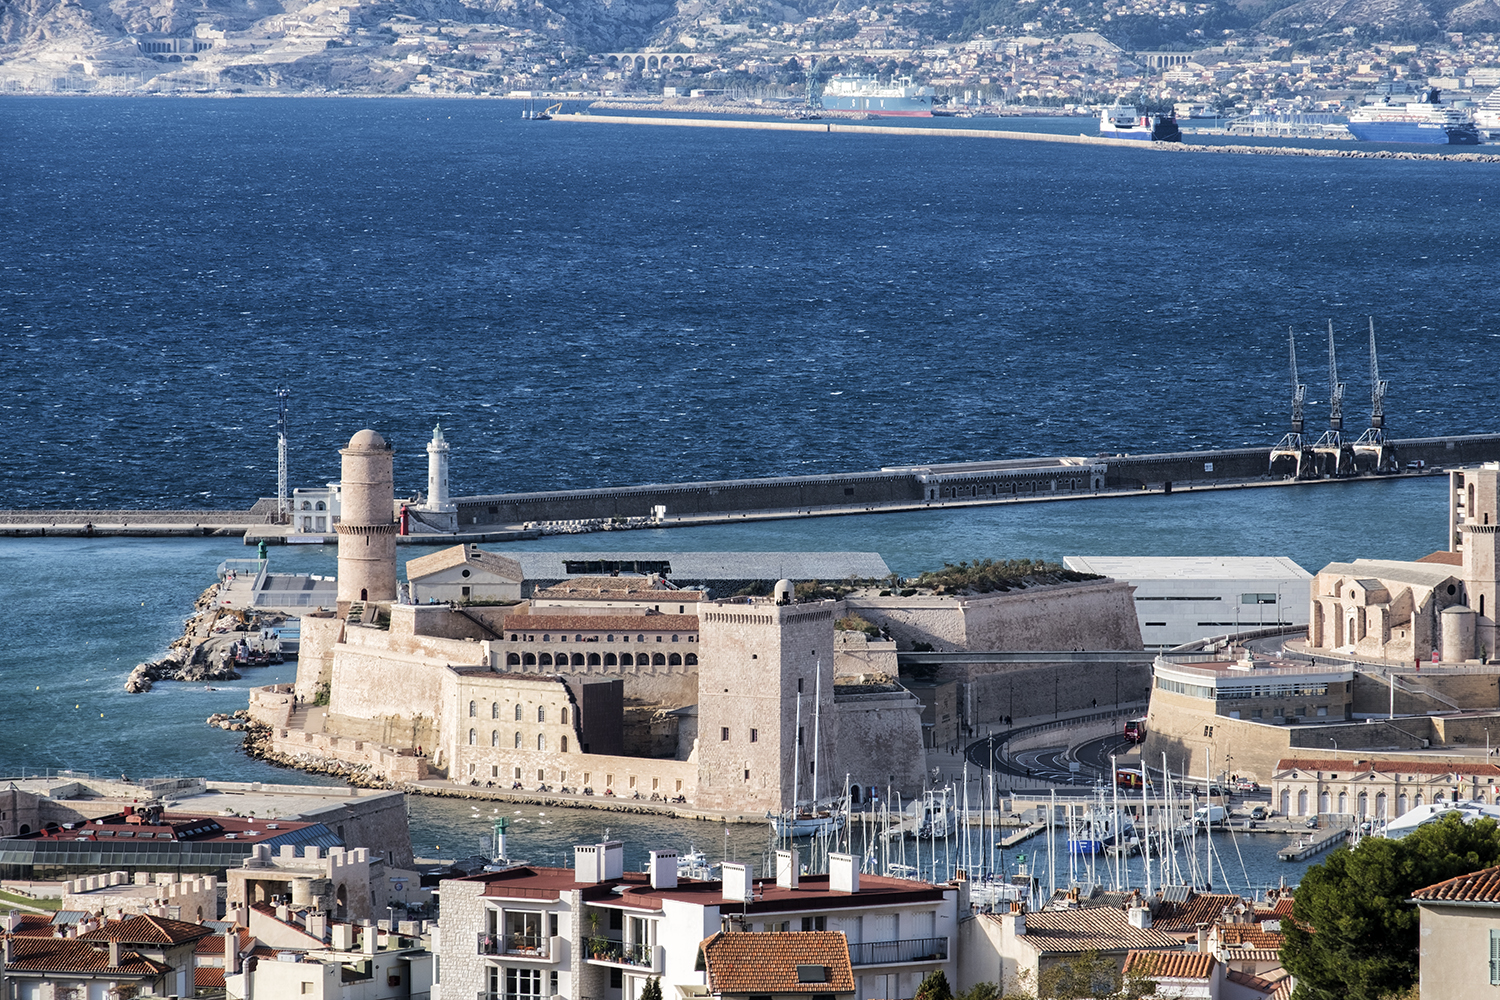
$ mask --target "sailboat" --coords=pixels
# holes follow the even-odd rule
[[[820,737],[821,670],[819,662],[815,691],[813,757],[813,792],[810,806],[806,808],[797,799],[800,774],[800,750],[794,747],[794,809],[780,814],[767,813],[777,838],[795,838],[834,833],[844,827],[846,816],[844,809],[819,809],[817,797]],[[801,697],[797,699],[796,731],[800,732]]]

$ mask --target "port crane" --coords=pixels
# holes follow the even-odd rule
[[[1379,473],[1399,470],[1399,461],[1392,444],[1385,434],[1383,408],[1388,383],[1380,377],[1373,317],[1369,318],[1371,382],[1371,414],[1369,426],[1353,444],[1352,448],[1356,464],[1363,460],[1368,470]]]
[[[1329,336],[1328,340],[1330,395],[1329,429],[1312,445],[1313,454],[1318,460],[1320,473],[1337,477],[1354,472],[1353,452],[1349,444],[1343,437],[1342,401],[1346,385],[1339,380],[1336,362],[1336,353],[1332,319],[1328,325]]]
[[[1269,463],[1273,472],[1279,462],[1292,462],[1293,478],[1302,479],[1306,469],[1311,467],[1309,450],[1304,434],[1305,425],[1303,407],[1307,386],[1301,383],[1298,375],[1294,331],[1289,327],[1289,350],[1292,394],[1291,399],[1292,414],[1290,431],[1271,449]]]

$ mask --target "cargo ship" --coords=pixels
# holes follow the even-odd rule
[[[1347,129],[1357,140],[1432,144],[1477,145],[1481,138],[1473,120],[1458,110],[1439,104],[1440,92],[1434,88],[1428,90],[1415,102],[1399,104],[1384,103],[1359,107],[1349,115]]]
[[[880,116],[932,117],[933,93],[929,87],[914,85],[909,77],[883,85],[875,77],[834,76],[828,82],[821,96],[822,106],[825,110],[857,111]]]
[[[1135,107],[1115,105],[1101,111],[1099,129],[1100,137],[1163,142],[1182,142],[1182,135],[1175,118],[1170,115],[1139,115]]]

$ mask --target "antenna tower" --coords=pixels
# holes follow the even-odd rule
[[[1371,414],[1369,426],[1353,445],[1356,460],[1366,459],[1372,471],[1379,472],[1395,471],[1399,465],[1394,449],[1385,435],[1383,405],[1388,383],[1380,377],[1373,316],[1370,318]]]
[[[1289,353],[1292,391],[1291,398],[1292,415],[1291,420],[1291,430],[1270,451],[1270,463],[1273,469],[1278,461],[1289,460],[1293,463],[1293,478],[1302,478],[1308,455],[1308,449],[1304,434],[1305,423],[1303,409],[1306,387],[1299,379],[1296,360],[1295,337],[1293,330],[1289,326]]]
[[[1336,353],[1332,321],[1330,319],[1328,347],[1329,353],[1330,407],[1329,428],[1313,445],[1313,453],[1323,458],[1324,471],[1334,476],[1344,475],[1353,471],[1353,457],[1349,444],[1344,441],[1342,433],[1342,401],[1346,385],[1339,380],[1336,363]]]
[[[283,388],[276,391],[279,407],[278,430],[278,464],[277,503],[278,517],[281,523],[289,523],[291,508],[288,484],[287,405],[289,390]]]

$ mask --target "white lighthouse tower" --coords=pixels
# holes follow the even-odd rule
[[[445,439],[440,424],[434,427],[433,436],[426,448],[429,460],[427,498],[422,510],[435,513],[452,513],[457,509],[449,499],[449,458],[450,446]]]

